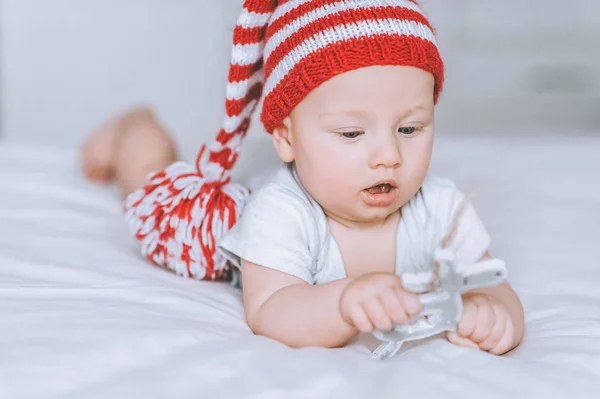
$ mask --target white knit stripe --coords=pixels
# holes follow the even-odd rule
[[[240,114],[231,117],[227,116],[224,121],[223,128],[226,133],[231,133],[235,131],[240,125],[243,120],[251,115],[253,110],[257,103],[256,99],[248,103],[244,109]]]
[[[237,25],[241,26],[241,27],[246,29],[250,28],[254,28],[266,26],[269,21],[271,17],[272,13],[257,13],[248,11],[246,8],[243,8],[238,18]]]
[[[305,3],[306,3],[312,0],[291,0],[278,7],[274,12],[270,20],[269,25],[270,25],[277,20],[294,9]]]
[[[238,44],[233,46],[231,56],[231,64],[240,65],[251,65],[255,64],[258,60],[262,58],[264,49],[264,42],[259,43],[245,44]]]
[[[271,37],[267,43],[264,52],[265,61],[269,58],[273,51],[286,40],[301,29],[322,18],[336,14],[340,12],[351,10],[366,9],[377,7],[388,7],[392,6],[405,8],[422,14],[421,10],[418,6],[411,2],[403,0],[372,0],[370,1],[356,1],[354,2],[342,1],[326,5],[301,16],[285,26]]]
[[[238,82],[228,82],[226,89],[226,96],[227,100],[239,100],[245,98],[248,92],[256,83],[264,81],[264,71],[265,70],[261,69],[256,72],[248,79]]]
[[[435,37],[432,31],[425,25],[413,21],[397,19],[380,19],[374,20],[361,21],[356,23],[339,25],[318,33],[312,37],[306,40],[289,53],[274,69],[267,80],[264,91],[265,96],[269,95],[287,74],[301,61],[309,55],[322,49],[331,44],[349,40],[360,37],[367,37],[379,34],[389,34],[403,36],[413,36],[427,40],[436,45]]]

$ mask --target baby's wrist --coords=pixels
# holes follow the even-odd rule
[[[358,331],[351,321],[349,316],[350,315],[346,316],[345,311],[347,305],[344,302],[346,297],[347,287],[356,279],[353,277],[347,277],[341,280],[342,284],[338,301],[338,311],[340,315],[346,326],[350,328],[354,331],[358,332]]]

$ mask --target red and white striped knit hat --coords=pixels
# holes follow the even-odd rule
[[[435,77],[434,100],[438,99],[444,80],[444,68],[436,43],[434,31],[415,0],[246,0],[233,34],[233,46],[226,95],[226,118],[214,143],[201,149],[195,167],[183,162],[175,163],[164,171],[150,176],[146,187],[131,195],[125,203],[126,217],[132,230],[142,243],[142,251],[152,261],[181,275],[210,280],[227,278],[230,274],[227,262],[216,250],[219,238],[233,226],[241,213],[249,192],[246,188],[230,182],[230,172],[237,159],[252,116],[260,100],[264,99],[261,118],[267,132],[271,133],[312,90],[338,74],[372,65],[397,65],[418,67],[430,73]]]

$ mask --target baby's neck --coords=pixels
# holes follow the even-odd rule
[[[354,277],[373,272],[379,272],[394,273],[396,265],[396,255],[398,228],[400,221],[400,210],[388,215],[385,219],[364,223],[349,223],[344,220],[338,221],[332,218],[328,218],[329,232],[332,236],[339,249],[346,275],[350,277]]]

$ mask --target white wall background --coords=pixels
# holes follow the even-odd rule
[[[0,0],[0,49],[1,125],[4,138],[67,146],[77,145],[88,132],[111,115],[135,103],[148,103],[156,107],[164,121],[175,133],[186,157],[193,156],[199,145],[217,132],[223,113],[223,97],[229,54],[231,32],[242,0]],[[438,111],[438,131],[442,133],[468,132],[513,134],[524,131],[600,131],[600,2],[596,0],[422,0],[423,5],[437,28],[447,67],[447,85]]]

